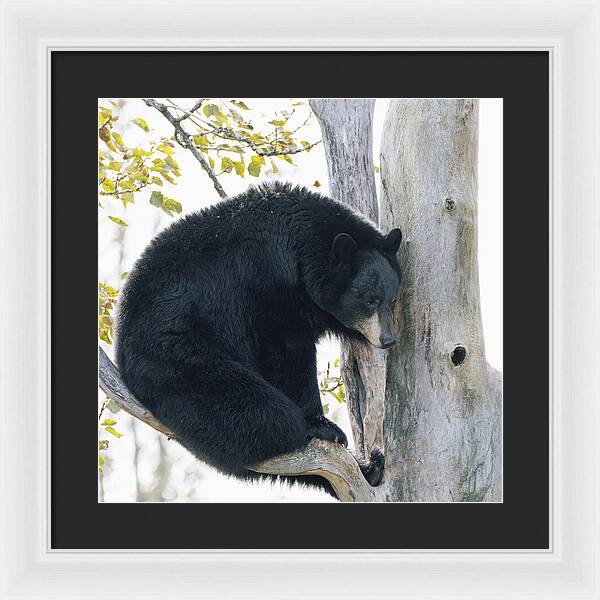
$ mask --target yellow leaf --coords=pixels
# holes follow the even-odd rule
[[[110,193],[114,192],[115,189],[115,185],[113,181],[109,179],[104,179],[104,180],[101,185],[104,191]]]
[[[250,110],[248,106],[242,101],[238,100],[233,100],[233,98],[230,102],[239,108],[243,109],[244,110]]]
[[[245,170],[245,166],[243,161],[237,161],[233,163],[234,165],[235,171],[238,176],[243,177],[244,177]]]
[[[108,297],[113,298],[117,296],[118,294],[118,290],[111,286],[102,282],[99,282],[99,286],[101,290],[105,292]]]
[[[234,167],[234,162],[228,157],[223,157],[222,159],[221,166],[221,170],[227,173],[230,173]]]
[[[122,138],[120,134],[114,132],[113,131],[112,136],[115,142],[121,151],[125,150],[125,146]]]
[[[112,221],[121,226],[126,227],[129,225],[124,221],[118,217],[111,216],[107,217]]]
[[[136,118],[131,121],[146,132],[149,132],[149,127],[146,122],[146,121],[140,118]]]
[[[163,201],[162,208],[168,211],[173,211],[179,214],[182,210],[182,205],[177,201],[171,198],[163,197]]]
[[[124,435],[120,433],[110,426],[106,427],[105,426],[105,431],[106,431],[111,434],[118,438],[124,437],[122,436]]]
[[[116,424],[116,420],[108,418],[102,421],[101,425],[106,427],[107,426],[111,426]]]
[[[125,208],[126,208],[128,203],[133,203],[134,201],[134,197],[133,192],[129,191],[120,194],[120,197],[122,201]]]
[[[112,110],[101,106],[99,107],[98,120],[98,125],[101,126],[105,124],[112,116]]]
[[[209,143],[204,135],[194,135],[196,136],[192,136],[193,141],[196,145],[203,146],[209,146]]]

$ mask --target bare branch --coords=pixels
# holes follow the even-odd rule
[[[313,439],[305,447],[290,453],[274,457],[248,468],[258,473],[293,476],[310,475],[320,475],[329,481],[342,502],[374,501],[375,492],[365,479],[354,457],[342,446],[333,442]],[[160,432],[170,437],[175,437],[172,431],[164,425],[130,393],[121,378],[118,370],[102,348],[99,348],[99,385],[108,398],[115,401],[126,412]]]
[[[167,99],[173,107],[182,112],[182,115],[177,118],[177,122],[181,122],[188,118],[193,116],[193,115],[201,106],[207,99],[205,98],[200,98],[195,102],[193,106],[189,111],[179,107],[175,104],[169,99]]]
[[[175,138],[179,145],[190,150],[212,181],[217,192],[221,198],[227,197],[227,195],[207,161],[197,149],[194,144],[190,134],[185,131],[181,125],[181,120],[173,115],[169,110],[167,106],[151,98],[147,98],[143,100],[148,106],[154,108],[162,114],[172,125],[175,131]]]
[[[174,436],[173,432],[166,427],[130,393],[122,380],[120,375],[116,367],[102,348],[99,348],[99,386],[108,398],[115,401],[120,407],[131,415],[142,421],[160,432],[164,433],[170,437]]]
[[[340,501],[345,502],[373,502],[375,498],[375,488],[371,487],[364,477],[356,460],[342,445],[333,442],[313,438],[306,446],[293,452],[273,457],[249,468],[255,472],[286,476],[318,475],[328,480],[334,489]]]

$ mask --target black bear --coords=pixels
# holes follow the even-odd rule
[[[315,342],[326,333],[362,339],[384,348],[393,345],[392,306],[402,277],[396,257],[402,235],[396,228],[385,237],[371,224],[340,203],[315,192],[283,183],[267,183],[176,221],[152,240],[127,277],[117,317],[116,359],[124,381],[133,394],[175,433],[179,442],[201,460],[226,473],[251,478],[246,467],[267,458],[299,448],[315,437],[347,444],[346,437],[340,428],[324,417],[317,379]],[[382,477],[382,454],[375,453],[370,464],[362,466],[365,475],[373,485]]]

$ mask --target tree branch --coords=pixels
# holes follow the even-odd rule
[[[249,147],[259,156],[266,157],[292,155],[308,151],[321,142],[320,140],[301,148],[280,150],[263,150],[254,142],[249,138],[229,128],[215,126],[211,123],[206,123],[212,130],[198,135],[204,135],[213,134],[222,139],[239,142],[245,144]]]
[[[253,471],[266,474],[291,476],[316,475],[322,476],[330,482],[341,502],[356,502],[375,501],[375,492],[365,479],[355,459],[342,445],[323,440],[313,439],[305,447],[293,452],[273,457],[248,468]],[[171,438],[175,437],[172,431],[164,425],[130,393],[121,378],[117,368],[101,347],[99,349],[99,385],[103,392],[129,414]]]
[[[227,195],[209,164],[195,146],[191,137],[183,128],[181,124],[181,120],[173,115],[169,110],[167,106],[150,98],[145,98],[144,101],[148,106],[154,108],[162,114],[171,124],[174,128],[175,132],[175,138],[179,145],[189,150],[200,164],[212,181],[216,191],[224,199]]]
[[[171,437],[174,437],[173,432],[166,427],[147,409],[131,394],[122,380],[117,368],[102,348],[100,346],[99,351],[99,386],[109,399],[113,400],[124,410],[134,417],[142,421],[154,429]]]

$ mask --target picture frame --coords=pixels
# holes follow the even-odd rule
[[[138,598],[191,596],[251,598],[458,598],[600,597],[600,445],[597,434],[600,423],[600,379],[596,373],[599,362],[600,289],[599,248],[600,127],[598,115],[600,86],[599,2],[466,2],[434,0],[426,4],[382,0],[372,4],[335,0],[323,3],[222,0],[207,26],[203,14],[211,5],[184,0],[168,4],[128,0],[118,3],[119,17],[115,27],[99,27],[116,4],[78,0],[2,1],[2,72],[0,156],[2,210],[0,244],[2,326],[0,428],[0,598]],[[406,551],[401,550],[267,551],[237,550],[153,551],[62,551],[50,549],[50,237],[50,55],[57,50],[352,50],[543,50],[549,52],[551,89],[550,132],[550,333],[551,547],[545,551]]]

